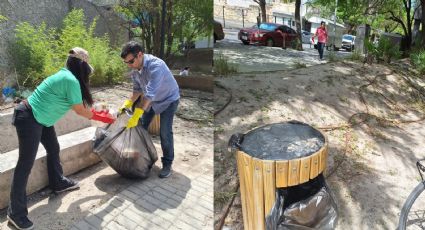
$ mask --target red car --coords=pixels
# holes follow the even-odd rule
[[[244,28],[239,31],[238,36],[239,40],[241,40],[243,44],[247,45],[251,44],[260,45],[272,46],[285,47],[290,46],[291,42],[298,38],[296,31],[289,27],[288,26],[274,23],[261,23],[259,27],[256,25],[250,28]],[[283,44],[283,37],[285,37],[285,44]]]

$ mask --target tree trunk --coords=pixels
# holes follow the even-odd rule
[[[421,0],[421,19],[422,35],[422,46],[425,46],[425,0]]]
[[[156,56],[159,56],[160,52],[161,36],[161,29],[160,31],[161,25],[161,9],[160,4],[158,0],[152,0],[153,6],[153,13],[152,17],[153,25],[153,42],[152,40],[153,46],[153,52],[152,54]]]
[[[266,0],[254,0],[254,3],[255,1],[258,5],[259,4],[261,10],[262,22],[267,22],[266,6]]]
[[[261,7],[262,17],[262,22],[267,22],[266,6],[266,4],[265,0],[263,0],[262,2],[261,0],[260,9]]]
[[[302,45],[302,36],[301,25],[300,10],[301,4],[301,0],[296,0],[295,7],[295,14],[296,28],[298,36],[299,43],[298,41],[296,49],[301,51],[303,50]]]
[[[411,0],[407,0],[406,14],[407,22],[407,31],[408,33],[406,37],[407,42],[406,46],[406,50],[409,51],[411,49],[412,39],[412,18],[411,16],[412,2]]]
[[[167,25],[166,29],[167,37],[166,51],[164,57],[165,61],[169,56],[171,52],[173,40],[172,27],[172,21],[173,14],[172,16],[173,6],[173,2],[172,0],[168,0],[167,15]]]

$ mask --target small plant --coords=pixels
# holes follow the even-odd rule
[[[224,128],[220,126],[216,126],[214,129],[214,133],[216,134],[223,133],[224,132]]]
[[[234,192],[215,192],[214,195],[214,203],[220,206],[221,206],[229,201],[235,196],[238,194]]]
[[[411,61],[416,68],[421,74],[425,74],[425,49],[418,51],[412,54],[411,57]]]
[[[295,62],[294,67],[296,69],[306,68],[307,67],[305,63],[297,62]]]
[[[350,60],[354,61],[358,61],[361,60],[362,55],[361,55],[360,51],[356,50],[355,50],[351,53],[350,58]]]
[[[8,20],[7,17],[0,15],[0,22],[7,21]]]
[[[392,59],[396,59],[400,57],[401,56],[401,52],[399,50],[399,46],[392,43],[389,38],[381,37],[376,48],[375,54],[375,58],[379,61],[383,61],[385,63],[390,63]]]
[[[335,51],[331,51],[330,53],[329,51],[329,61],[331,62],[335,62],[337,60],[336,56]]]
[[[214,58],[214,70],[215,74],[223,76],[228,76],[228,75],[233,73],[237,73],[237,69],[234,65],[230,64],[226,58],[221,54],[219,54],[217,58]]]
[[[301,46],[302,46],[300,39],[297,38],[297,39],[292,40],[291,43],[291,48],[298,50],[301,50]]]

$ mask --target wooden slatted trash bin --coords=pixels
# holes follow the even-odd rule
[[[152,120],[148,128],[148,132],[152,135],[159,135],[160,133],[160,116],[161,115],[157,114],[152,118]]]
[[[326,169],[327,151],[327,144],[325,136],[319,131],[304,123],[293,121],[288,122],[272,124],[254,129],[245,134],[232,135],[229,144],[236,154],[239,178],[243,217],[245,230],[260,230],[265,229],[265,218],[270,212],[276,200],[276,189],[292,187],[305,183],[321,174]]]

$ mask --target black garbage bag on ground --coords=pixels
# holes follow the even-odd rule
[[[129,178],[147,178],[153,165],[158,159],[156,150],[154,146],[150,135],[143,127],[139,125],[133,128],[126,129],[126,125],[130,115],[124,114],[120,115],[114,123],[102,128],[101,127],[97,128],[94,139],[94,145],[93,150],[100,158],[122,176]]]

